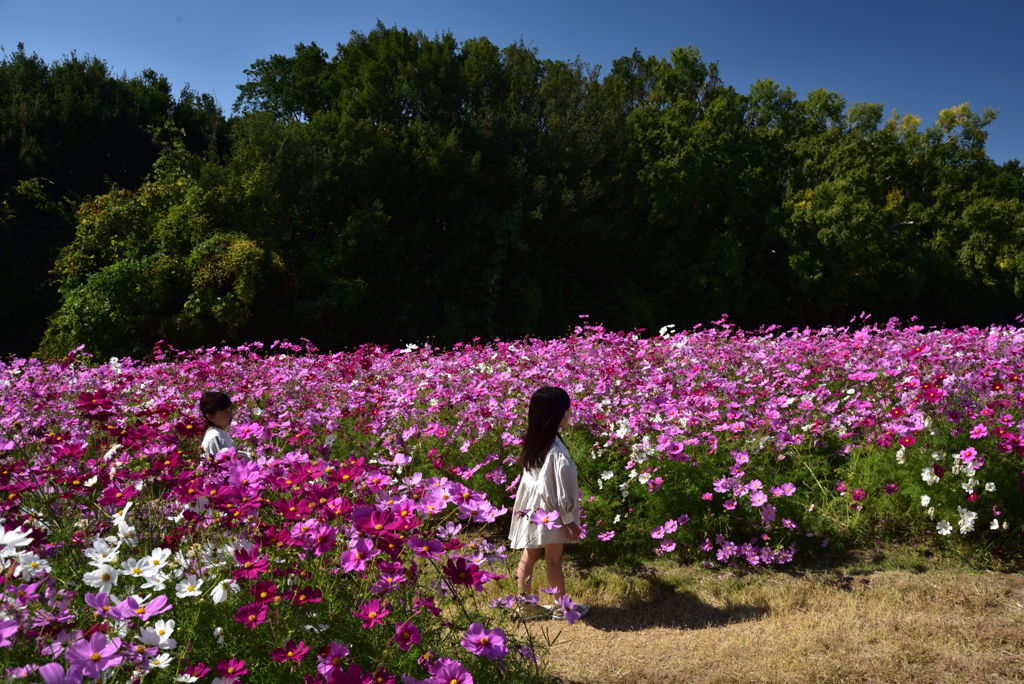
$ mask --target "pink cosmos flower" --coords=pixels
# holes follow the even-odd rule
[[[431,684],[473,684],[473,678],[469,671],[459,662],[445,659],[445,662],[435,669],[430,680],[425,680]]]
[[[266,604],[259,602],[257,603],[252,603],[241,606],[233,617],[233,620],[250,628],[255,629],[259,625],[267,621],[268,610]]]
[[[421,637],[418,628],[410,621],[406,621],[396,625],[396,633],[393,639],[403,651],[407,651],[411,646],[421,642]]]
[[[330,681],[336,673],[340,674],[342,671],[342,662],[349,654],[349,649],[343,645],[332,640],[318,655],[318,660],[317,671],[326,679]]]
[[[374,511],[369,516],[359,519],[356,523],[356,529],[366,534],[373,536],[379,535],[385,532],[397,530],[402,526],[402,521],[389,511]]]
[[[969,435],[971,439],[979,439],[987,436],[988,432],[986,426],[983,424],[978,424],[971,430]]]
[[[440,541],[435,539],[425,540],[419,537],[414,536],[409,539],[408,545],[414,551],[415,555],[436,560],[440,558],[444,552],[444,548]]]
[[[561,608],[567,624],[571,625],[580,619],[580,615],[578,611],[578,606],[571,598],[568,594],[563,594],[558,600],[558,604]]]
[[[472,623],[460,644],[469,652],[493,660],[504,657],[508,651],[505,641],[505,633],[500,629],[488,630],[480,623]]]
[[[302,640],[297,643],[293,640],[289,640],[283,648],[274,649],[270,653],[272,659],[276,662],[283,662],[290,661],[300,662],[308,652],[308,648]]]
[[[737,505],[737,502],[733,500],[726,500],[723,504],[723,508],[730,511],[735,509]]]
[[[82,640],[70,646],[65,652],[65,657],[70,668],[80,671],[83,675],[98,680],[101,672],[109,668],[119,666],[123,658],[116,655],[121,646],[121,640],[117,638],[112,639],[108,642],[106,635],[98,632],[92,635],[88,641]]]
[[[852,499],[855,501],[863,501],[866,497],[866,491],[862,488],[858,488],[852,492]]]
[[[608,531],[603,533],[598,534],[598,539],[601,541],[610,541],[615,535],[615,531]]]
[[[759,507],[765,504],[768,500],[768,496],[762,491],[758,491],[753,493],[750,497],[750,501],[751,505],[755,507]]]
[[[344,572],[359,571],[364,570],[369,559],[381,553],[374,548],[373,544],[370,540],[363,538],[359,538],[352,544],[350,549],[341,554],[340,561]]]
[[[369,629],[379,625],[383,624],[383,618],[389,614],[389,609],[382,605],[381,601],[375,599],[367,602],[361,605],[358,611],[353,611],[353,615],[360,618],[364,621],[362,625],[362,629]]]

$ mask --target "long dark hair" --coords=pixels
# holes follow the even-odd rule
[[[530,470],[538,468],[543,464],[549,450],[558,434],[559,424],[562,418],[571,405],[571,399],[566,391],[558,387],[544,386],[535,391],[530,400],[527,424],[527,430],[518,464],[525,469]]]
[[[215,414],[219,411],[229,409],[232,405],[232,401],[228,395],[222,392],[216,391],[204,391],[199,402],[199,408],[202,416],[207,428],[216,427],[208,420],[207,415]]]

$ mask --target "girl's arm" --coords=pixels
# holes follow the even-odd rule
[[[559,452],[555,471],[556,497],[555,503],[563,524],[575,523],[579,495],[577,471],[569,458]]]

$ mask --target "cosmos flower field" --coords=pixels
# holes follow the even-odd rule
[[[980,557],[1013,558],[1020,550],[1024,455],[1024,331],[1016,326],[952,329],[869,324],[863,316],[842,329],[741,331],[723,320],[685,332],[666,327],[653,337],[582,325],[563,339],[471,342],[450,349],[365,347],[332,355],[286,341],[181,352],[160,344],[148,360],[90,358],[83,349],[58,362],[16,358],[0,364],[0,550],[4,571],[0,596],[0,664],[9,678],[31,681],[336,682],[458,682],[526,681],[540,674],[545,646],[520,616],[523,604],[550,599],[515,596],[514,553],[505,547],[511,515],[525,515],[538,525],[557,525],[549,511],[510,511],[519,477],[515,464],[530,394],[543,383],[561,386],[572,396],[575,417],[563,436],[579,469],[585,537],[567,554],[581,563],[641,562],[658,556],[679,562],[762,571],[881,537],[961,545]],[[236,402],[233,436],[238,450],[203,457],[198,400],[203,389],[225,390]],[[577,616],[568,596],[562,600],[570,625]]]

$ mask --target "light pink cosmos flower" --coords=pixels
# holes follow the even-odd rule
[[[560,521],[560,517],[557,510],[546,512],[542,510],[538,510],[531,515],[530,521],[536,524],[545,526],[548,529],[557,529],[561,527]]]
[[[361,537],[351,544],[351,548],[341,554],[340,561],[344,572],[359,571],[364,570],[369,559],[381,553],[373,547],[373,543],[369,540]]]
[[[65,657],[70,667],[80,671],[85,676],[98,679],[101,672],[109,668],[118,666],[122,660],[121,656],[116,655],[121,646],[121,640],[117,638],[112,639],[108,642],[106,635],[98,632],[92,635],[88,641],[82,640],[70,646],[65,653]]]
[[[318,661],[317,670],[326,680],[331,681],[335,673],[340,674],[342,671],[342,662],[349,654],[349,649],[344,645],[332,640],[327,646],[324,652],[318,655]]]
[[[502,658],[507,654],[508,650],[505,644],[506,638],[504,631],[500,629],[488,630],[480,623],[472,623],[461,641],[461,645],[469,652],[493,660]]]

